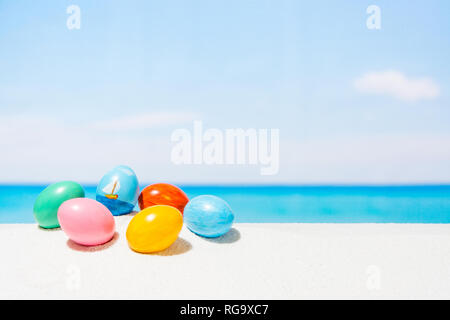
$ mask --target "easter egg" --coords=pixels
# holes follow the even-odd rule
[[[121,165],[114,168],[105,174],[99,183],[96,192],[96,200],[105,205],[111,212],[115,216],[130,213],[135,207],[139,193],[139,189],[138,180],[133,170],[126,166]]]
[[[129,224],[126,233],[126,237],[130,248],[137,252],[144,253],[149,253],[161,251],[167,248],[175,242],[182,227],[183,223],[183,218],[179,210],[173,207],[165,205],[155,205],[147,208],[135,215]]]
[[[70,181],[64,181],[51,184],[40,193],[35,202],[33,211],[35,219],[42,228],[56,228],[60,226],[58,221],[57,214],[60,205],[67,200],[75,198],[83,198],[85,195],[84,189],[78,183]]]
[[[204,237],[218,237],[228,232],[232,225],[234,219],[234,215],[229,205],[222,199],[218,197],[210,195],[202,195],[197,197],[196,197],[189,201],[184,210],[184,220],[188,228],[194,233]]]
[[[62,229],[71,240],[81,245],[90,246],[99,245],[108,242],[114,236],[115,228],[115,222],[113,216],[106,206],[92,199],[84,198],[79,198],[66,201],[59,207],[58,214],[58,219]]]
[[[164,183],[156,183],[158,184],[153,184],[144,188],[138,198],[140,210],[144,209],[150,206],[159,205],[168,205],[177,208],[182,214],[186,204],[187,204],[189,200],[186,194],[179,188],[173,185]]]

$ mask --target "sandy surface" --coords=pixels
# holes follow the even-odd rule
[[[207,240],[194,235],[184,228],[177,242],[161,254],[146,255],[135,253],[128,248],[125,236],[126,227],[131,216],[117,218],[117,233],[114,240],[105,245],[88,249],[70,242],[61,230],[46,231],[34,225],[0,225],[0,298],[113,298],[178,299],[282,299],[327,298],[450,298],[450,225],[361,224],[236,224],[228,234],[216,240]]]

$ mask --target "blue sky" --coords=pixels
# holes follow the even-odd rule
[[[4,151],[0,164],[0,182],[43,182],[69,179],[94,182],[113,166],[125,163],[133,167],[143,181],[161,180],[188,183],[394,183],[450,182],[450,110],[449,106],[450,6],[449,1],[241,1],[194,0],[190,1],[20,1],[0,0],[0,144]],[[203,120],[204,126],[212,128],[276,128],[280,130],[280,169],[277,175],[261,176],[256,166],[176,166],[170,160],[171,132],[178,128],[191,129],[194,119]],[[370,30],[366,27],[367,7],[374,4],[381,8],[381,30]],[[66,8],[73,3],[81,8],[81,30],[68,30]],[[130,125],[116,127],[123,120]]]

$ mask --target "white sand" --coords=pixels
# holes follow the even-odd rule
[[[0,298],[120,298],[173,299],[265,299],[340,298],[450,298],[450,225],[338,224],[237,224],[230,233],[218,240],[205,240],[183,229],[180,239],[170,248],[161,254],[147,255],[137,254],[129,249],[125,237],[126,227],[131,216],[117,218],[117,236],[110,244],[88,250],[69,241],[61,230],[47,231],[40,229],[35,225],[0,225]]]

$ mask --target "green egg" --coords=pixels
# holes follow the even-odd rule
[[[34,210],[33,210],[35,218],[39,225],[43,228],[56,228],[60,227],[57,214],[59,208],[62,203],[70,199],[77,198],[84,198],[85,194],[84,190],[80,184],[70,181],[65,181],[59,182],[50,185],[39,194],[34,204]]]

